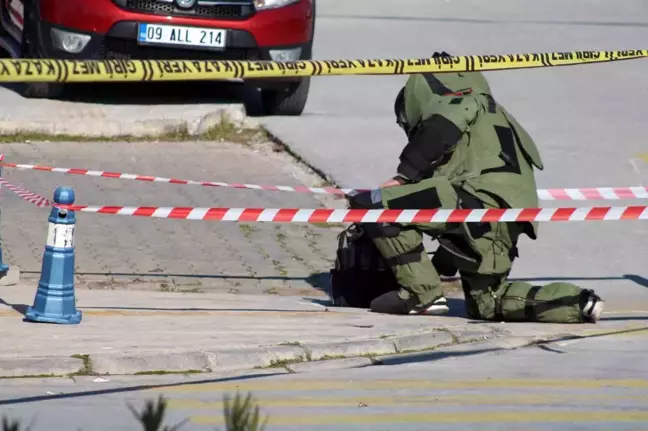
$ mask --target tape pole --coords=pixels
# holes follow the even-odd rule
[[[477,71],[490,71],[568,66],[636,59],[648,57],[648,50],[621,50],[617,51],[582,51],[531,53],[496,55],[446,56],[411,59],[308,60],[283,62],[269,61],[213,60],[73,60],[51,59],[0,59],[0,82],[115,82],[242,79],[356,75],[399,75],[432,72],[439,73]]]
[[[320,194],[348,195],[353,192],[361,192],[370,190],[363,189],[324,187],[269,185],[200,181],[125,173],[73,168],[67,168],[25,164],[5,163],[0,161],[0,166],[4,167],[49,172],[116,179],[184,185],[195,185],[207,187],[233,188],[242,189]],[[648,186],[627,186],[622,187],[574,188],[538,189],[537,193],[540,200],[610,200],[633,199],[648,199]]]
[[[368,210],[360,209],[309,209],[287,208],[275,209],[253,208],[209,208],[187,207],[146,207],[59,205],[55,207],[81,212],[142,217],[214,221],[291,223],[369,223],[384,222],[407,223],[421,223],[440,222],[444,223],[497,222],[518,222],[601,221],[644,220],[648,219],[648,206],[606,207],[552,208],[490,209],[486,210],[454,209],[400,210],[388,209]]]

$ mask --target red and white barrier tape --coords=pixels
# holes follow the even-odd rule
[[[238,208],[147,207],[102,206],[98,207],[78,205],[58,205],[54,206],[75,211],[119,215],[194,220],[250,222],[299,223],[393,222],[400,223],[428,223],[433,222],[450,223],[473,222],[583,221],[648,220],[648,206],[608,207],[504,209],[473,210],[455,209],[398,210],[378,209],[374,210],[354,209],[286,209]]]
[[[61,168],[37,165],[33,165],[9,163],[2,162],[0,166],[12,168],[25,169],[68,174],[120,179],[177,184],[184,185],[196,185],[208,187],[218,187],[278,191],[328,194],[334,194],[345,195],[352,192],[355,189],[338,189],[331,187],[320,188],[301,186],[269,186],[250,184],[201,181],[187,180],[171,178],[148,176],[115,172],[98,171],[94,170],[70,168]]]
[[[61,168],[37,165],[7,163],[1,162],[0,166],[22,169],[27,169],[68,174],[102,177],[106,178],[136,180],[140,181],[202,186],[275,191],[346,195],[354,191],[367,191],[367,189],[340,189],[332,187],[277,186],[236,183],[214,182],[188,180],[123,173],[71,168]],[[537,189],[538,197],[542,200],[610,200],[633,199],[648,199],[648,187],[641,186],[627,187],[572,188],[558,189]]]
[[[307,209],[217,208],[97,206],[55,204],[42,196],[10,183],[1,177],[0,183],[23,199],[40,207],[53,206],[74,211],[118,215],[159,218],[218,221],[293,223],[348,223],[361,222],[365,223],[382,222],[411,223],[428,223],[432,222],[449,223],[475,222],[584,221],[648,220],[648,206],[608,207],[501,209],[475,210],[453,209],[400,210],[380,209],[371,210],[357,209]]]
[[[50,201],[46,198],[38,194],[29,191],[21,187],[15,185],[11,183],[0,177],[0,184],[4,187],[18,195],[22,199],[35,205],[39,207],[46,207],[51,205]]]

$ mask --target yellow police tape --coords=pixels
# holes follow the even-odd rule
[[[648,50],[629,50],[625,51],[585,51],[499,55],[484,55],[435,57],[415,59],[317,60],[305,60],[292,62],[219,60],[79,60],[32,59],[0,59],[0,82],[74,82],[212,80],[347,75],[395,75],[432,72],[488,71],[566,66],[643,58],[648,57]]]

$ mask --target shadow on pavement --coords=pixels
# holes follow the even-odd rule
[[[55,100],[62,102],[79,103],[103,105],[179,105],[202,104],[234,104],[243,103],[248,111],[254,113],[260,112],[260,105],[258,93],[253,89],[236,83],[213,81],[184,81],[182,82],[155,82],[70,84],[65,87],[64,94]],[[1,86],[15,93],[21,94],[21,83],[8,83]],[[33,101],[38,104],[38,99]]]
[[[238,275],[216,274],[192,274],[170,273],[114,273],[92,272],[74,272],[78,276],[94,276],[117,277],[130,277],[140,279],[147,277],[154,278],[166,278],[171,277],[201,279],[221,279],[244,280],[270,280],[293,281],[305,281],[315,288],[325,288],[328,281],[328,272],[317,273],[306,276],[298,276],[294,277],[286,276],[252,276]],[[40,275],[40,271],[25,271],[20,274]]]
[[[143,311],[171,311],[175,312],[198,311],[220,311],[243,312],[275,312],[298,313],[310,314],[323,312],[323,310],[284,309],[260,308],[164,308],[142,307],[98,306],[79,306],[79,310],[90,310],[94,309],[103,310]]]
[[[0,298],[0,305],[4,305],[10,307],[10,308],[24,316],[29,306],[30,305],[22,304],[13,304],[7,303],[4,299]]]
[[[9,405],[33,402],[37,402],[64,399],[101,395],[132,392],[144,390],[169,388],[173,387],[193,385],[209,384],[251,379],[281,375],[286,373],[273,373],[271,374],[258,374],[201,380],[188,382],[184,382],[153,385],[139,385],[98,390],[85,391],[62,394],[45,395],[16,398],[12,399],[0,400],[0,405]]]
[[[436,351],[406,354],[402,356],[387,358],[376,359],[374,363],[376,365],[389,366],[432,361],[454,357],[465,357],[504,350],[501,348],[489,348],[487,349],[479,349],[468,351]]]
[[[236,85],[222,82],[150,82],[118,83],[76,84],[66,86],[64,96],[57,100],[80,103],[89,103],[107,105],[181,105],[197,103],[211,103],[216,104],[241,103]]]

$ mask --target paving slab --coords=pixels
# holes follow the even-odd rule
[[[80,288],[111,289],[115,288],[194,291],[199,292],[216,289],[222,291],[277,294],[321,294],[326,282],[326,274],[333,263],[339,226],[294,224],[233,223],[116,216],[79,213],[76,226],[76,279]],[[319,178],[304,169],[285,153],[274,151],[271,143],[262,141],[248,145],[224,142],[193,141],[188,142],[43,142],[0,144],[0,152],[11,162],[131,173],[197,180],[289,185],[316,185]],[[320,196],[308,194],[175,185],[4,168],[3,174],[7,180],[49,198],[58,186],[73,186],[78,204],[214,207],[318,208],[324,206],[343,206],[339,199],[326,204]],[[40,274],[49,212],[21,200],[8,190],[3,188],[0,199],[3,257],[6,264],[19,266],[22,280],[37,281]]]

